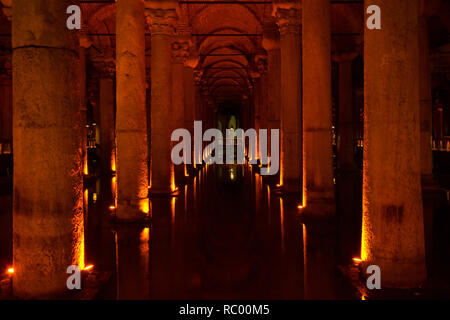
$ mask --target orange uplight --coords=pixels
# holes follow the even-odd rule
[[[147,227],[143,229],[140,234],[140,241],[143,242],[148,242],[150,238],[150,235],[149,228]]]
[[[117,208],[113,205],[112,205],[110,206],[109,207],[110,210],[114,210]]]
[[[15,270],[13,269],[15,268],[8,268],[7,271],[7,273],[11,275],[12,274],[13,274]]]
[[[298,205],[298,209],[303,209],[304,208],[303,205]]]
[[[354,264],[354,265],[358,265],[362,263],[363,260],[360,258],[356,257],[352,259]]]
[[[88,271],[94,268],[94,265],[89,265],[87,266],[83,269],[84,271]]]

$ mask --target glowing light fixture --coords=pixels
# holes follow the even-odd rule
[[[360,258],[356,257],[352,259],[354,264],[354,265],[358,266],[357,265],[361,264],[363,260]]]
[[[114,210],[117,208],[113,205],[112,205],[110,206],[109,207],[110,210]]]
[[[8,274],[12,275],[14,272],[15,271],[14,268],[8,268],[7,271]]]

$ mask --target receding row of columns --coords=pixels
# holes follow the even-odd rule
[[[83,172],[83,118],[78,85],[80,58],[76,36],[65,28],[64,15],[57,14],[75,1],[64,0],[51,2],[40,0],[16,0],[13,10],[14,166],[14,263],[16,271],[13,291],[19,296],[41,296],[66,292],[66,275],[63,271],[71,264],[84,265],[82,176]],[[364,56],[365,66],[365,119],[362,259],[366,262],[380,265],[383,272],[383,282],[388,285],[405,286],[417,285],[425,279],[421,174],[431,170],[420,162],[428,161],[422,154],[428,151],[428,121],[420,112],[420,99],[423,111],[429,107],[429,89],[424,83],[419,97],[419,75],[418,0],[380,1],[383,11],[383,30],[366,31]],[[149,211],[148,194],[169,195],[175,192],[175,170],[170,157],[170,135],[175,126],[181,126],[209,110],[208,125],[212,124],[213,114],[205,99],[201,103],[199,89],[194,90],[193,70],[182,63],[186,53],[175,53],[175,64],[170,54],[174,46],[183,49],[183,41],[173,43],[176,8],[138,0],[118,0],[117,4],[116,39],[117,49],[116,118],[118,194],[117,218],[127,220],[142,219]],[[266,124],[270,128],[282,127],[280,187],[285,191],[298,191],[303,188],[306,208],[317,207],[313,212],[332,213],[334,200],[331,141],[331,58],[330,3],[326,0],[303,0],[303,7],[278,7],[274,13],[280,30],[279,45],[266,33],[268,95]],[[145,13],[151,32],[151,177],[148,170],[145,52]],[[350,64],[341,62],[342,92],[351,88]],[[111,92],[112,81],[101,81],[101,91]],[[350,96],[341,96],[340,105],[348,107]],[[106,144],[114,145],[109,131],[104,135]],[[111,114],[105,113],[100,120],[111,124]],[[341,141],[342,149],[350,149],[350,141]],[[33,10],[36,1],[41,3],[42,11]],[[424,63],[419,71],[428,74],[429,70]],[[301,15],[303,19],[303,40],[300,36]],[[344,115],[341,122],[344,127],[349,122]],[[102,100],[100,105],[109,106],[112,102]],[[386,63],[380,65],[380,56]]]

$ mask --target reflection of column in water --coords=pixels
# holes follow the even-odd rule
[[[128,226],[122,226],[118,228],[116,235],[116,246],[117,298],[122,300],[137,299],[149,299],[150,288],[149,257],[149,228],[143,228]]]
[[[262,196],[262,177],[259,175],[255,175],[255,186],[256,192],[255,196],[256,202],[256,212],[259,213],[261,212]]]
[[[151,239],[150,246],[151,255],[150,258],[150,272],[151,278],[150,295],[152,299],[169,299],[173,296],[174,292],[173,288],[174,276],[178,272],[173,272],[174,268],[179,268],[179,265],[173,265],[173,245],[174,237],[173,239],[174,228],[173,230],[175,215],[175,198],[160,198],[156,197],[151,199],[153,212],[152,217]]]
[[[316,226],[310,225],[307,233],[307,227],[303,223],[303,244],[304,266],[304,299],[335,299],[335,269],[336,265],[335,252],[335,243],[333,233],[325,230],[328,226],[317,226],[320,230],[316,230]]]
[[[268,223],[268,229],[270,233],[271,219],[271,202],[270,191],[270,187],[271,186],[267,185],[267,205]]]
[[[171,237],[171,241],[172,249],[175,245],[175,226],[176,208],[176,198],[172,196],[171,201]]]
[[[285,249],[284,229],[284,213],[283,200],[280,196],[279,203],[280,201],[280,218],[281,236],[281,245],[282,253],[284,253]]]

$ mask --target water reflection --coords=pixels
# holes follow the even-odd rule
[[[245,165],[229,166],[205,166],[181,188],[178,197],[151,198],[149,205],[151,224],[115,224],[116,176],[108,176],[87,182],[84,195],[88,208],[86,215],[86,264],[95,264],[95,271],[111,273],[111,281],[100,293],[99,298],[110,299],[309,299],[336,297],[336,279],[335,238],[333,229],[322,225],[302,224],[299,216],[297,199],[280,198],[261,176]],[[94,194],[98,197],[94,202]]]

